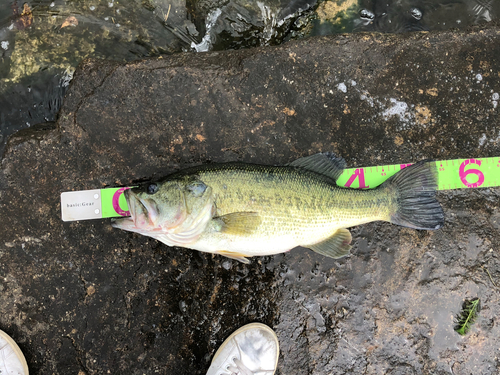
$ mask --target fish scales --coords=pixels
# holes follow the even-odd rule
[[[254,238],[271,233],[293,233],[297,240],[307,239],[304,245],[315,241],[315,236],[322,236],[326,233],[331,233],[337,228],[360,224],[366,221],[388,218],[389,214],[388,201],[378,190],[362,191],[341,188],[334,185],[334,181],[327,181],[321,176],[314,173],[305,173],[297,168],[287,167],[267,167],[251,165],[242,166],[231,171],[218,168],[192,172],[214,190],[217,217],[234,212],[258,212],[262,217],[262,222],[257,230],[249,237]]]

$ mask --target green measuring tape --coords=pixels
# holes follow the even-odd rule
[[[69,221],[129,216],[127,201],[122,193],[129,187],[122,187],[61,193],[61,204],[62,220]],[[438,171],[438,190],[500,186],[500,157],[495,158],[463,159],[435,161]],[[354,188],[374,188],[402,169],[411,164],[391,165],[346,169],[337,181],[338,186]]]
[[[435,161],[438,171],[438,190],[445,190],[467,188],[487,187],[500,185],[500,158],[482,158],[480,159],[459,159],[453,160]],[[337,181],[338,186],[356,188],[372,188],[377,186],[396,173],[405,167],[412,164],[399,164],[382,166],[346,169]]]

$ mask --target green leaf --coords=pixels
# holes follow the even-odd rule
[[[456,324],[454,328],[456,332],[462,335],[467,334],[471,326],[475,321],[477,317],[480,310],[480,299],[476,297],[476,298],[469,300],[465,300],[462,306],[462,310],[456,317]]]

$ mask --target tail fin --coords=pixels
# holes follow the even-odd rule
[[[435,194],[437,187],[437,170],[435,162],[424,160],[405,168],[384,182],[380,187],[382,189],[391,189],[396,196],[396,210],[390,217],[390,222],[399,225],[416,229],[433,230],[441,228],[444,224],[444,214],[441,205],[435,198]]]

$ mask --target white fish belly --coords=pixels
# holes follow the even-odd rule
[[[220,233],[213,233],[209,234],[204,234],[194,243],[187,246],[192,249],[212,253],[216,253],[219,251],[224,251],[238,253],[248,257],[255,256],[260,256],[271,255],[286,252],[299,245],[294,238],[290,235],[277,236],[272,238],[244,238],[234,235],[227,235]]]

